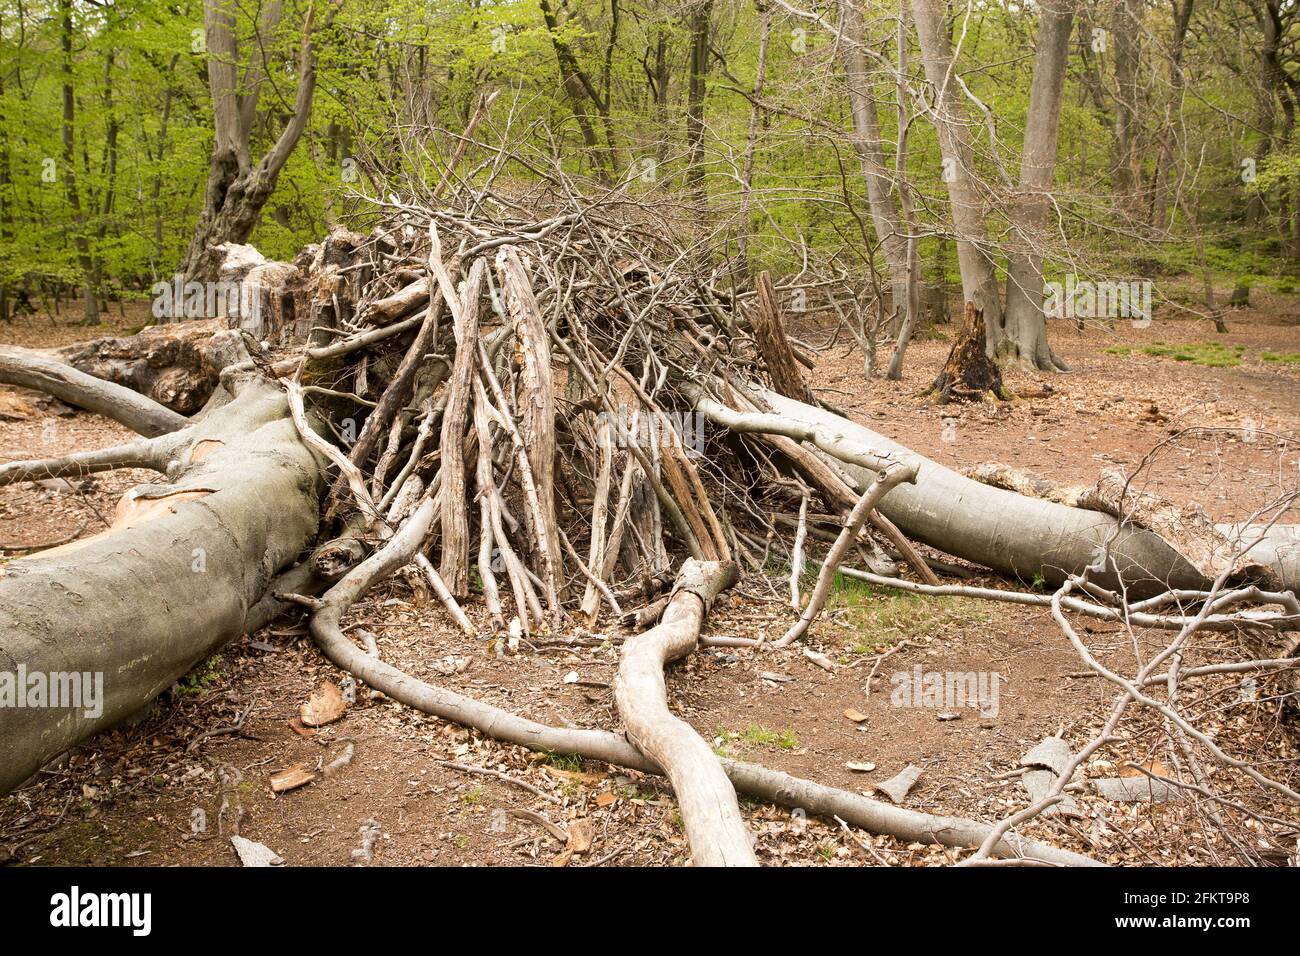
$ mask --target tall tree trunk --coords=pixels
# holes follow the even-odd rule
[[[840,45],[854,133],[853,145],[857,154],[867,194],[872,223],[890,274],[891,295],[899,328],[910,330],[916,323],[919,305],[914,294],[917,254],[914,244],[909,242],[908,229],[901,217],[893,193],[894,174],[886,165],[879,121],[866,64],[864,23],[855,0],[847,0],[842,4],[843,38]],[[895,349],[898,368],[891,362],[889,378],[901,377],[901,351]]]
[[[1113,29],[1115,58],[1114,71],[1116,85],[1114,157],[1113,162],[1113,185],[1118,198],[1132,210],[1136,205],[1138,188],[1141,181],[1138,145],[1138,78],[1140,51],[1139,39],[1142,16],[1142,0],[1123,0],[1116,8]]]
[[[99,317],[96,272],[86,231],[88,226],[78,187],[75,152],[75,130],[76,114],[74,76],[72,0],[59,0],[60,24],[62,91],[62,138],[66,197],[72,211],[75,249],[82,276],[83,290],[83,320],[86,325],[98,325]]]
[[[696,0],[691,12],[688,102],[686,122],[688,150],[687,184],[693,188],[698,202],[703,205],[706,200],[703,165],[705,120],[705,100],[707,92],[707,76],[711,62],[710,41],[713,0]]]
[[[1015,364],[1025,368],[1047,371],[1066,370],[1067,366],[1049,347],[1043,306],[1043,273],[1040,246],[1045,243],[1051,217],[1048,197],[1054,184],[1061,102],[1074,14],[1074,0],[1042,0],[1020,175],[1020,196],[1015,215],[1015,226],[1021,248],[1009,256],[1006,303],[1001,336],[994,353],[1000,364]]]
[[[271,149],[254,165],[249,151],[256,115],[257,94],[264,71],[255,59],[242,85],[237,71],[240,57],[236,32],[235,8],[231,0],[204,0],[209,86],[213,102],[215,137],[202,210],[181,269],[187,280],[214,281],[221,257],[213,253],[213,246],[227,242],[244,243],[254,228],[284,166],[308,125],[317,80],[312,7],[307,10],[299,56],[298,86],[291,116]],[[278,21],[278,8],[274,5],[264,12],[262,31],[269,20]],[[330,5],[323,28],[331,25],[338,8]],[[250,76],[254,87],[241,98],[240,91],[247,88]]]
[[[925,75],[934,90],[931,118],[938,134],[951,209],[964,297],[982,312],[986,327],[990,354],[995,354],[1000,340],[1003,312],[997,275],[988,248],[986,216],[974,176],[974,161],[967,116],[954,72],[956,67],[946,25],[943,0],[911,0]]]
[[[751,267],[749,256],[749,237],[752,202],[752,187],[756,146],[764,112],[760,104],[764,89],[771,27],[772,11],[763,0],[755,0],[755,6],[760,18],[760,34],[757,64],[741,181],[742,192],[738,220],[737,244],[738,248],[738,270],[743,275],[748,275]]]
[[[1169,185],[1173,164],[1173,155],[1176,138],[1174,117],[1181,113],[1185,82],[1182,65],[1187,35],[1195,0],[1183,0],[1176,8],[1170,59],[1170,92],[1161,133],[1160,147],[1153,176],[1150,219],[1152,230],[1158,235],[1166,234],[1169,224]]]

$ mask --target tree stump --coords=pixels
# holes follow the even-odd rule
[[[1009,400],[1010,394],[1003,384],[999,368],[987,354],[985,328],[982,313],[973,303],[967,300],[961,326],[942,370],[927,393],[938,397],[939,404],[946,404],[952,400],[965,401],[981,401],[988,392],[1000,400]]]
[[[798,362],[785,334],[782,312],[777,303],[775,290],[768,272],[764,270],[756,278],[757,304],[751,319],[756,344],[772,380],[773,389],[784,396],[809,404],[817,404],[799,368]]]

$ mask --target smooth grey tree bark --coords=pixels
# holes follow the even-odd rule
[[[164,483],[138,486],[124,499],[115,528],[6,565],[0,571],[0,677],[41,675],[48,685],[70,686],[62,675],[91,675],[103,693],[77,707],[33,706],[36,699],[26,692],[25,706],[0,706],[0,794],[12,789],[54,757],[133,714],[185,674],[197,662],[251,626],[261,626],[263,603],[275,589],[275,576],[291,565],[316,536],[322,464],[299,439],[282,392],[270,382],[250,382],[234,400],[185,430],[153,439],[166,458]]]
[[[843,37],[840,48],[854,133],[853,143],[865,185],[872,224],[890,274],[892,302],[902,330],[915,328],[920,306],[915,278],[919,271],[919,261],[915,244],[909,241],[909,227],[904,221],[894,195],[894,187],[903,170],[890,170],[886,163],[879,118],[871,90],[872,82],[866,64],[864,21],[855,0],[845,0],[841,7]],[[896,363],[891,361],[889,378],[901,377],[902,350],[895,348]]]
[[[912,0],[912,8],[924,70],[934,93],[930,115],[938,136],[942,155],[943,173],[949,197],[964,297],[982,311],[992,354],[1001,329],[1003,311],[998,278],[989,247],[985,209],[976,177],[968,116],[955,73],[956,64],[945,20],[944,0]]]
[[[1000,336],[992,351],[999,364],[1012,364],[1040,371],[1063,371],[1069,369],[1048,344],[1046,317],[1043,310],[1043,275],[1041,246],[1050,230],[1051,210],[1050,193],[1054,184],[1062,94],[1075,6],[1073,0],[1044,0],[1040,4],[1039,25],[1020,173],[1020,193],[1014,225],[1022,248],[1009,256],[1006,303]]]

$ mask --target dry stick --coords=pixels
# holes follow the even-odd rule
[[[471,265],[462,298],[455,307],[450,307],[450,299],[444,289],[444,297],[452,314],[456,353],[448,389],[448,399],[442,422],[441,440],[443,489],[441,516],[441,574],[452,594],[464,599],[469,592],[468,555],[469,522],[465,505],[467,482],[464,455],[466,425],[469,418],[472,387],[478,361],[477,344],[479,333],[478,316],[479,300],[487,265],[480,257]],[[431,226],[431,236],[436,236],[436,228]]]
[[[554,476],[556,448],[554,391],[551,369],[552,363],[548,332],[524,266],[514,246],[504,245],[498,254],[497,265],[502,291],[518,337],[523,383],[522,433],[525,437],[527,451],[520,453],[529,465],[535,489],[535,535],[542,559],[542,574],[553,627],[559,629],[562,615],[558,594],[558,582],[563,573],[563,562],[556,518]]]
[[[543,615],[542,609],[522,564],[507,536],[503,522],[503,506],[500,492],[493,479],[492,444],[490,429],[490,406],[481,381],[476,378],[474,419],[480,445],[480,462],[478,472],[480,495],[485,496],[488,506],[488,519],[514,595],[517,613],[525,634],[531,634],[531,623],[533,618],[540,620]],[[486,448],[486,462],[482,457]],[[488,568],[490,572],[490,555]]]
[[[475,111],[458,140],[452,156],[433,193],[434,198],[439,197],[450,182],[477,128],[500,93],[499,89],[481,95]]]
[[[435,291],[431,296],[425,319],[376,407],[367,418],[348,456],[353,465],[363,464],[373,451],[380,435],[400,408],[404,406],[410,393],[417,372],[424,363],[426,355],[434,340],[444,299],[442,291]],[[454,260],[450,270],[458,272],[460,267],[459,260]],[[438,260],[438,266],[445,274],[448,270]]]
[[[414,678],[388,664],[372,658],[345,637],[338,626],[342,615],[370,586],[404,566],[419,547],[433,518],[430,511],[426,522],[407,521],[384,546],[345,575],[323,598],[322,606],[312,616],[309,628],[320,649],[334,664],[389,697],[422,712],[472,728],[495,739],[545,752],[569,754],[649,773],[662,771],[622,736],[602,730],[551,727]],[[853,825],[875,833],[885,833],[909,842],[934,843],[955,847],[977,847],[992,828],[987,824],[967,819],[927,814],[891,805],[755,765],[724,759],[721,765],[737,790],[754,797],[829,818],[838,815]],[[1091,858],[1009,834],[993,850],[999,856],[1036,859],[1062,866],[1102,866]]]
[[[96,473],[124,468],[144,468],[164,473],[170,460],[169,449],[163,438],[138,439],[109,448],[77,452],[62,456],[40,460],[17,460],[0,465],[0,486],[44,479],[80,477]]]
[[[465,634],[471,637],[478,637],[478,632],[457,601],[447,584],[424,554],[416,554],[414,561],[430,584],[436,595]]]
[[[1054,599],[1052,595],[959,585],[926,585],[876,574],[854,568],[839,568],[839,574],[887,587],[933,596],[957,596],[1033,606],[1051,607]],[[1137,626],[1179,631],[1196,618],[1182,615],[1162,615],[1111,608],[1089,603],[1067,595],[1062,597],[1061,603],[1068,610],[1112,622],[1127,621]],[[1244,626],[1267,627],[1279,630],[1300,630],[1300,620],[1295,615],[1266,612],[1241,612],[1233,614],[1208,614],[1198,626],[1202,630],[1231,632]]]
[[[798,524],[791,557],[791,569],[789,578],[791,607],[797,614],[800,610],[800,592],[799,581],[804,569],[804,545],[807,534],[807,513],[809,501],[809,496],[805,493],[801,499]]]
[[[737,433],[756,433],[782,435],[795,440],[810,442],[832,457],[877,472],[889,465],[898,463],[898,458],[885,451],[877,451],[847,437],[842,433],[826,425],[817,425],[771,413],[755,412],[738,412],[704,395],[703,391],[692,384],[687,384],[683,389],[694,402],[696,410],[715,423]]]
[[[359,469],[339,449],[316,433],[305,414],[302,386],[290,379],[280,379],[285,389],[291,416],[300,436],[308,445],[321,453],[341,471],[340,479],[348,485],[362,514],[371,520],[381,521],[382,517],[378,507],[372,498]]]
[[[588,565],[597,576],[605,565],[606,528],[611,487],[613,459],[613,443],[608,424],[601,420],[597,425],[596,436],[600,454],[600,462],[597,474],[592,512],[589,560]],[[580,604],[580,611],[588,626],[594,624],[598,612],[600,596],[597,592],[595,581],[589,581]]]
[[[842,473],[797,441],[782,435],[761,435],[763,441],[769,444],[788,460],[803,477],[817,488],[831,505],[850,511],[856,501],[856,496]],[[917,575],[927,584],[938,585],[941,581],[925,560],[894,524],[877,511],[872,511],[868,519],[875,528],[883,533]]]
[[[774,643],[773,647],[786,647],[801,636],[820,612],[828,597],[835,575],[847,552],[857,537],[869,513],[888,492],[901,482],[914,482],[917,470],[915,465],[891,464],[882,471],[866,490],[847,518],[840,534],[832,546],[820,571],[812,596],[799,618],[783,637]]]
[[[458,763],[453,761],[437,760],[437,764],[444,767],[466,773],[490,776],[530,792],[539,797],[553,803],[563,804],[563,800],[538,788],[528,782],[493,769]]]
[[[690,559],[683,564],[676,588],[658,626],[628,639],[624,647],[614,688],[618,710],[636,747],[666,771],[675,791],[696,866],[757,866],[748,832],[732,787],[710,746],[688,724],[670,713],[663,669],[668,662],[690,654],[696,647],[701,624],[715,596],[737,581],[737,568],[730,562],[700,562]]]
[[[623,612],[617,600],[607,584],[596,576],[582,559],[570,541],[562,527],[559,531],[565,549],[573,559],[588,582],[588,586],[597,590],[599,595],[607,601],[616,617],[621,617]],[[588,624],[594,623],[595,618],[593,616]]]

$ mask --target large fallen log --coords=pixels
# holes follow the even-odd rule
[[[316,531],[322,468],[298,438],[282,392],[261,380],[248,383],[234,400],[184,431],[158,440],[166,452],[166,483],[137,486],[122,499],[112,528],[47,552],[0,565],[0,793],[12,789],[57,755],[136,712],[182,677],[194,664],[263,619],[272,582],[311,541]],[[54,706],[56,689],[80,696],[79,706]]]
[[[761,397],[792,431],[822,427],[852,443],[917,466],[916,482],[899,486],[880,503],[879,510],[909,537],[955,556],[1028,582],[1038,578],[1054,584],[1097,563],[1104,546],[1123,581],[1141,591],[1170,588],[1203,588],[1207,582],[1191,563],[1157,535],[1138,527],[1118,522],[1113,516],[1027,496],[975,482],[862,425],[768,390]],[[1300,549],[1294,546],[1287,526],[1264,533],[1255,559],[1269,563],[1285,589],[1300,590]],[[876,474],[857,461],[840,458],[838,464],[864,488]],[[1118,584],[1116,569],[1094,574],[1092,579],[1110,588]],[[702,401],[698,407],[713,418],[710,405]]]

